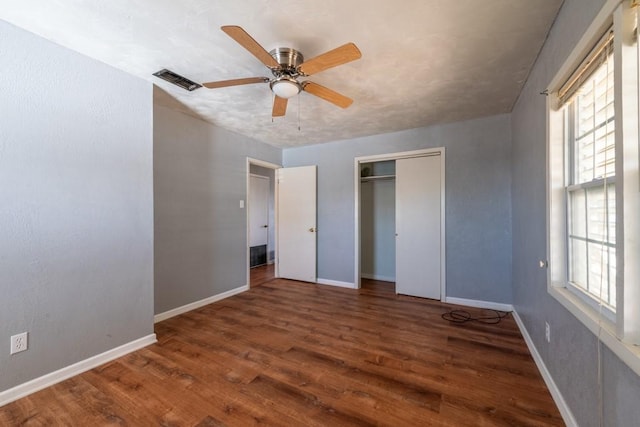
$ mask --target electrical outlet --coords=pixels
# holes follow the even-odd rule
[[[24,332],[19,334],[11,336],[10,341],[11,339],[10,354],[13,354],[24,351],[28,349],[28,332]]]
[[[548,322],[545,322],[545,336],[547,343],[550,343],[550,327]]]

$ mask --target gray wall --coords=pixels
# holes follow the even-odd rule
[[[250,173],[262,176],[269,177],[269,190],[268,213],[268,227],[269,225],[268,234],[267,257],[267,263],[273,263],[275,259],[275,169],[272,169],[252,164],[250,166]]]
[[[447,296],[507,303],[511,303],[511,154],[510,115],[501,115],[469,121],[449,124],[284,150],[283,160],[286,167],[318,164],[318,278],[353,283],[354,277],[354,157],[442,146],[446,148],[446,252]]]
[[[158,314],[247,284],[247,249],[246,210],[239,207],[240,200],[246,200],[246,157],[281,164],[281,150],[220,128],[203,121],[161,106],[154,106],[154,197],[155,239],[155,313]]]
[[[0,21],[0,242],[0,391],[153,333],[152,85]],[[9,357],[10,335],[29,331],[29,350]]]
[[[539,94],[548,84],[605,2],[604,0],[566,0],[512,114],[513,149],[512,153],[513,269],[514,304],[550,372],[565,398],[580,426],[596,426],[599,422],[597,370],[597,342],[596,337],[546,292],[546,271],[538,267],[538,260],[546,257],[546,197],[545,176],[546,122],[545,97]],[[601,364],[604,378],[604,409],[606,426],[626,426],[637,425],[640,415],[640,378],[605,347]],[[544,321],[550,323],[552,340],[548,345],[544,339]]]

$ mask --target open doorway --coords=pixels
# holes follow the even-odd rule
[[[390,294],[395,294],[395,263],[396,259],[395,228],[395,159],[366,162],[360,162],[360,223],[361,289],[369,289]]]
[[[258,286],[275,278],[276,238],[276,227],[275,170],[281,166],[264,161],[248,158],[247,163],[247,272],[248,283],[250,287]]]

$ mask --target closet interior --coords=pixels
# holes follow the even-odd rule
[[[396,248],[395,239],[396,215],[395,160],[387,160],[360,164],[360,190],[361,240],[361,278],[391,282],[395,282],[396,268]]]

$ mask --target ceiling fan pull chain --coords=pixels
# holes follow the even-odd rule
[[[301,131],[300,122],[300,98],[302,97],[298,96],[297,98],[298,104],[297,113],[298,129],[299,133]]]

